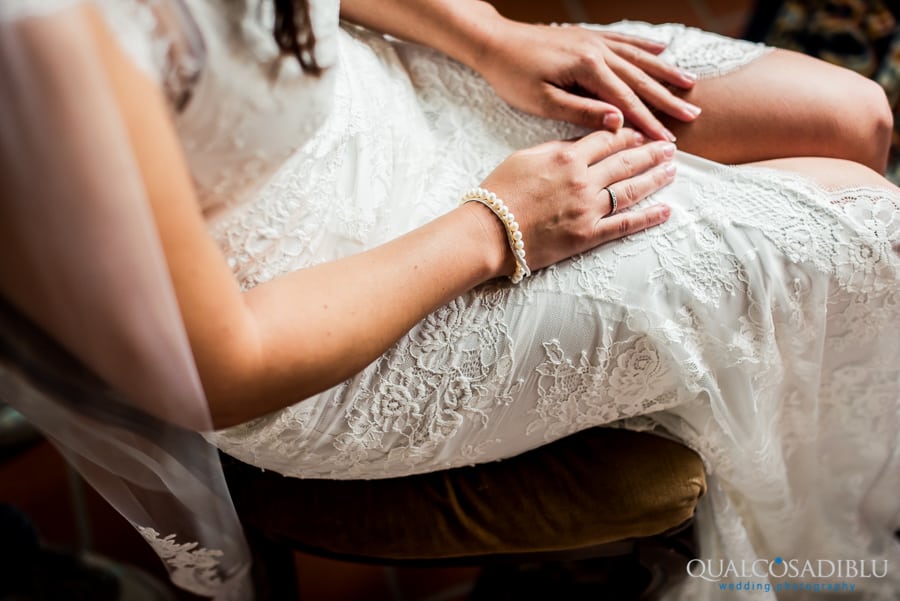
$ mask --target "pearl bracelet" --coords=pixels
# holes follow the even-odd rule
[[[531,272],[525,260],[525,251],[523,238],[514,214],[510,212],[504,202],[493,193],[483,188],[478,187],[470,190],[463,195],[460,205],[470,202],[477,202],[486,206],[500,219],[506,230],[508,241],[516,262],[514,273],[509,277],[513,284],[518,284],[526,277],[530,276]]]

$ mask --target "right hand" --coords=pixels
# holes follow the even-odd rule
[[[553,141],[513,153],[484,180],[482,186],[502,199],[515,216],[523,236],[527,262],[532,271],[555,263],[605,243],[663,223],[669,217],[670,209],[664,203],[630,212],[628,208],[673,181],[676,172],[672,160],[676,148],[669,142],[644,143],[643,137],[632,129],[623,128],[615,132],[597,131],[573,141]],[[490,248],[497,249],[494,264],[496,277],[512,274],[515,264],[504,227],[489,209],[478,203],[466,203],[482,221]],[[610,216],[611,202],[606,186],[615,190],[618,203],[616,214]]]
[[[492,20],[491,35],[473,66],[492,86],[501,98],[516,108],[545,118],[562,120],[592,129],[617,130],[626,120],[651,139],[674,141],[675,137],[663,124],[654,110],[683,122],[692,122],[699,116],[701,108],[679,97],[694,86],[696,77],[659,58],[665,44],[610,31],[600,31],[577,26],[549,26],[521,23],[498,17]]]

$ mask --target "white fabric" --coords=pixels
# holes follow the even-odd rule
[[[19,410],[48,436],[80,471],[159,551],[176,583],[189,591],[227,601],[249,600],[249,553],[222,475],[218,454],[195,430],[211,430],[212,424],[142,181],[108,73],[99,54],[92,24],[93,3],[54,0],[45,2],[4,2],[0,11],[0,227],[0,348],[0,399]],[[90,380],[54,356],[38,329],[26,327],[24,314],[103,380]]]
[[[219,447],[247,462],[296,477],[371,478],[395,476],[505,458],[590,426],[615,423],[637,429],[663,428],[703,454],[712,487],[700,511],[703,557],[750,561],[757,558],[877,559],[890,562],[887,579],[842,579],[865,588],[868,599],[893,599],[900,588],[900,549],[890,533],[900,525],[900,281],[900,200],[890,192],[860,189],[828,193],[800,178],[773,171],[726,167],[679,153],[677,182],[645,202],[664,200],[674,208],[667,224],[542,271],[518,287],[498,284],[471,292],[435,312],[360,374],[333,389],[285,410],[217,434]],[[242,287],[249,288],[280,274],[370,248],[443,213],[514,149],[579,133],[575,127],[530,117],[508,107],[473,72],[430,50],[393,42],[349,26],[337,32],[337,0],[313,0],[314,9],[330,16],[319,23],[320,52],[336,53],[336,64],[319,80],[291,73],[272,79],[272,47],[257,31],[262,20],[226,11],[217,0],[187,0],[206,42],[207,58],[197,90],[177,121],[210,226]],[[667,41],[669,58],[705,77],[722,75],[766,53],[765,48],[677,26],[625,23],[615,29]],[[731,598],[711,583],[690,578],[683,599]],[[774,599],[776,592],[744,593],[752,599]]]

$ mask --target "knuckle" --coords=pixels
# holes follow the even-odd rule
[[[558,101],[549,91],[545,91],[540,94],[537,100],[537,105],[542,114],[548,114],[558,107]]]
[[[646,98],[651,102],[661,102],[664,95],[660,93],[659,87],[655,81],[648,77],[643,77],[634,84],[634,92],[641,98]],[[673,101],[670,97],[668,100]]]
[[[665,160],[665,144],[658,144],[652,149],[650,159],[655,163],[659,163]]]
[[[638,198],[639,194],[638,188],[635,182],[630,180],[623,183],[620,191],[617,195],[626,203],[634,202]]]
[[[617,47],[617,53],[624,58],[633,63],[639,59],[639,54],[638,50],[635,46],[625,43],[627,44],[622,44]]]
[[[640,77],[632,85],[632,90],[639,96],[643,96],[645,97],[655,91],[654,81],[646,77]]]
[[[633,93],[628,94],[624,100],[627,109],[633,112],[638,110],[643,109],[643,104],[638,96]]]
[[[658,187],[665,185],[668,181],[670,176],[666,172],[664,169],[660,168],[653,171],[653,183]]]
[[[583,175],[575,175],[569,179],[568,185],[571,191],[579,195],[588,189],[589,183],[587,177]]]
[[[671,65],[661,60],[656,57],[653,57],[653,63],[657,65],[659,69],[661,69],[664,74],[673,79],[679,79],[681,76],[681,72],[679,68],[673,65]]]
[[[576,163],[577,159],[575,152],[568,148],[557,150],[555,156],[555,160],[558,165],[565,167],[573,165]]]
[[[578,66],[587,70],[597,70],[604,62],[599,53],[594,50],[590,50],[581,53],[578,58]]]
[[[617,157],[620,166],[624,171],[629,173],[633,170],[634,166],[634,159],[629,152],[621,152]]]
[[[619,222],[616,227],[617,235],[620,237],[626,236],[631,232],[634,225],[634,218],[630,215],[622,215]]]

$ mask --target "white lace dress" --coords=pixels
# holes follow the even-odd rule
[[[686,599],[733,598],[720,584],[751,581],[763,587],[748,598],[773,599],[779,583],[854,584],[874,599],[896,599],[900,589],[900,547],[892,534],[900,522],[900,199],[887,191],[864,189],[827,192],[798,177],[770,170],[728,167],[679,153],[677,182],[644,202],[667,201],[674,209],[668,223],[546,269],[516,287],[501,282],[472,291],[430,315],[359,375],[311,399],[215,436],[220,448],[246,462],[296,477],[375,478],[398,476],[509,457],[587,427],[605,424],[664,431],[698,451],[707,463],[710,488],[698,515],[704,559],[732,561],[734,568],[698,565],[681,594]],[[428,49],[397,43],[347,25],[339,29],[337,0],[312,0],[319,62],[330,67],[320,79],[304,76],[292,61],[279,61],[268,27],[270,15],[254,1],[189,0],[180,40],[196,60],[175,62],[171,36],[152,33],[146,7],[116,2],[111,18],[131,51],[171,89],[189,90],[190,96],[176,119],[212,233],[245,289],[287,272],[373,247],[455,207],[462,191],[476,184],[513,150],[546,140],[574,136],[577,128],[528,116],[508,107],[472,71]],[[668,57],[704,78],[742,67],[767,49],[673,25],[622,23],[614,28],[669,43]],[[829,575],[805,572],[778,578],[789,559],[874,561],[875,576],[854,578],[847,565]],[[773,561],[759,574],[745,575],[757,558]]]

